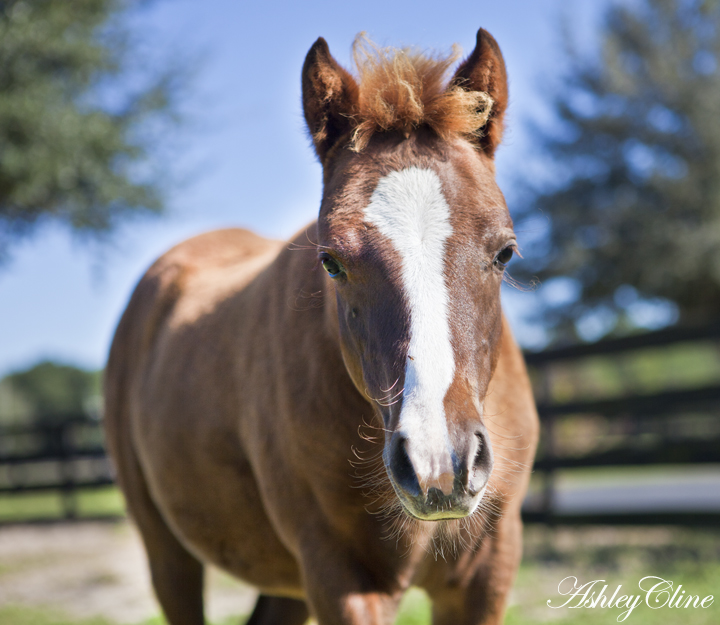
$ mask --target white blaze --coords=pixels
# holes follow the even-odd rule
[[[399,430],[409,439],[408,452],[420,481],[432,479],[452,471],[449,440],[443,401],[453,378],[455,366],[448,317],[448,294],[444,276],[446,243],[452,232],[449,207],[442,191],[440,179],[434,171],[415,167],[391,173],[380,180],[365,210],[365,219],[391,241],[402,260],[402,281],[410,313],[410,339],[405,369],[405,380]]]

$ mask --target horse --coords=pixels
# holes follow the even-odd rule
[[[528,484],[538,433],[538,420],[524,361],[501,310],[500,292],[507,265],[518,246],[505,200],[495,181],[494,155],[500,142],[508,98],[506,68],[497,41],[481,28],[473,52],[451,72],[459,56],[378,47],[366,39],[355,40],[355,75],[340,66],[321,37],[310,48],[302,69],[302,106],[314,149],[323,169],[323,190],[318,219],[287,242],[268,240],[240,228],[215,231],[187,240],[160,257],[139,282],[119,323],[109,354],[105,382],[106,441],[130,515],[139,529],[147,555],[155,594],[170,625],[202,625],[204,566],[211,564],[257,588],[260,594],[248,623],[298,625],[312,617],[321,625],[392,623],[401,597],[411,585],[423,588],[431,599],[434,624],[500,624],[522,552],[521,503]]]

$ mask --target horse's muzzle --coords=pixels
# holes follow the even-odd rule
[[[450,450],[436,445],[415,445],[398,431],[394,434],[384,455],[386,467],[395,491],[405,510],[412,516],[421,520],[446,520],[466,517],[473,513],[483,496],[493,468],[493,454],[487,432],[483,425],[478,425],[473,434]]]

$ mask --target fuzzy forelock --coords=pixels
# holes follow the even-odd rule
[[[430,127],[441,137],[447,139],[452,133],[473,137],[480,136],[490,114],[493,102],[492,98],[485,92],[465,90],[461,83],[449,83],[449,68],[460,58],[460,48],[454,45],[450,55],[427,55],[409,48],[381,48],[360,32],[353,43],[353,57],[359,79],[359,94],[356,113],[352,117],[355,124],[350,147],[358,152],[365,148],[373,134],[395,130],[404,132],[408,136],[412,130],[424,125]]]

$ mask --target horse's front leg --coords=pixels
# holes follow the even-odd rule
[[[484,538],[478,550],[455,567],[451,564],[434,578],[432,587],[427,588],[433,602],[433,625],[502,625],[509,595],[520,563],[522,552],[522,525],[519,512],[500,519],[495,530]]]
[[[313,615],[320,625],[390,625],[394,620],[403,590],[393,581],[374,573],[352,553],[350,546],[324,536],[315,535],[312,540],[304,541],[302,564],[307,600]]]

